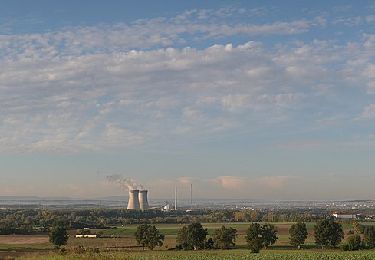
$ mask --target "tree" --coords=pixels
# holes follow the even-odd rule
[[[273,244],[277,241],[278,237],[277,236],[277,231],[274,225],[268,224],[264,224],[261,229],[261,232],[263,240],[263,247],[267,248],[269,246]]]
[[[248,229],[246,233],[246,241],[252,253],[259,253],[259,252],[263,245],[262,230],[261,225],[258,223],[252,223]]]
[[[216,229],[214,232],[213,239],[214,243],[214,247],[217,248],[223,249],[227,249],[231,248],[235,246],[235,241],[237,230],[233,228],[227,228],[223,225],[220,229]]]
[[[176,240],[179,248],[186,250],[193,250],[202,249],[205,247],[206,237],[208,233],[207,230],[202,227],[201,223],[197,222],[184,227],[178,231],[177,238]]]
[[[253,253],[257,253],[259,252],[261,248],[265,247],[266,248],[276,242],[278,238],[277,235],[277,230],[274,225],[268,224],[261,225],[257,223],[252,223],[248,229],[246,235],[246,240],[248,245],[250,249]]]
[[[364,231],[364,242],[368,248],[375,248],[375,226],[365,226]]]
[[[68,237],[66,225],[64,223],[60,221],[61,222],[56,222],[53,226],[49,235],[49,239],[51,243],[52,243],[58,248],[62,245],[66,245],[68,240]]]
[[[308,235],[306,224],[302,222],[298,222],[298,223],[292,225],[290,229],[289,228],[290,240],[290,244],[299,248],[300,248],[301,245],[303,245]]]
[[[141,244],[143,248],[146,247],[152,250],[157,246],[162,246],[163,244],[164,238],[165,236],[159,232],[159,230],[153,225],[144,224],[138,226],[136,231],[135,234],[137,242],[140,246]]]
[[[336,246],[340,243],[344,236],[343,230],[341,224],[340,224],[336,222],[332,219],[326,219],[317,223],[314,227],[314,232],[315,240],[316,244],[323,246],[321,247],[327,246],[338,247]]]

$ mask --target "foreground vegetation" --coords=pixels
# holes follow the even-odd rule
[[[160,260],[169,259],[184,260],[182,259],[191,260],[221,259],[226,260],[238,259],[259,260],[321,260],[371,260],[375,259],[375,251],[357,252],[334,252],[292,251],[279,251],[269,250],[256,254],[252,254],[247,250],[227,250],[205,251],[161,251],[127,252],[110,252],[96,253],[74,254],[61,255],[55,254],[43,255],[45,256],[37,255],[20,258],[23,259],[43,259],[47,260],[70,259],[127,259],[132,260],[145,259]]]
[[[314,216],[310,211],[281,211],[233,210],[185,212],[171,212],[167,213],[158,211],[138,212],[119,210],[58,210],[54,211],[34,210],[0,210],[0,259],[8,257],[26,259],[217,259],[346,259],[375,259],[375,227],[371,221],[335,221],[323,212]],[[93,236],[95,238],[75,238],[76,234]],[[361,250],[358,252],[343,252],[342,250]],[[290,220],[283,223],[279,220]]]

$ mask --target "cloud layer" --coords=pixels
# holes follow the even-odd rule
[[[336,17],[330,18],[324,11],[301,18],[274,19],[267,19],[267,9],[222,8],[214,10],[191,10],[169,17],[150,18],[127,23],[73,26],[41,32],[20,34],[12,33],[10,23],[0,24],[0,56],[0,155],[49,153],[54,155],[114,152],[118,154],[134,149],[141,152],[150,149],[170,151],[176,143],[182,146],[212,140],[223,143],[223,147],[229,147],[234,139],[240,139],[244,146],[249,143],[269,151],[312,150],[349,150],[360,147],[369,150],[374,148],[375,107],[373,99],[375,92],[375,34],[366,28],[375,22],[371,15]],[[291,184],[308,186],[306,179],[300,179],[285,172],[270,172],[261,177],[254,177],[252,169],[243,172],[243,177],[234,168],[233,172],[211,173],[200,182],[192,177],[181,177],[177,182],[184,186],[193,181],[213,192],[216,188],[228,196],[235,190],[245,190],[250,187],[250,192],[239,192],[238,196],[251,196],[262,195],[271,197],[281,192],[288,196],[287,190],[304,193]],[[341,37],[342,30],[355,27],[356,37]],[[172,183],[165,178],[154,184],[153,189],[161,189]],[[243,147],[238,150],[228,161],[241,154]],[[106,191],[112,189],[106,184],[101,184]],[[93,185],[88,188],[87,194],[95,190]],[[72,193],[80,189],[71,185]]]
[[[310,107],[315,107],[315,113],[322,117],[335,115],[336,107],[351,99],[350,92],[360,96],[363,91],[372,93],[373,78],[371,56],[375,51],[372,35],[366,35],[360,42],[343,45],[333,45],[329,42],[316,42],[266,48],[260,42],[249,42],[235,46],[231,44],[211,46],[205,49],[185,48],[166,48],[153,50],[103,53],[71,56],[59,55],[53,58],[43,56],[44,49],[40,49],[39,58],[17,58],[0,60],[3,69],[0,73],[1,86],[0,99],[2,104],[0,143],[3,151],[44,151],[57,150],[64,151],[99,150],[111,147],[126,147],[136,144],[142,144],[164,136],[195,133],[206,134],[235,128],[248,127],[249,122],[257,122],[254,128],[260,128],[265,124],[297,119]],[[371,118],[371,105],[364,104],[363,118]],[[353,104],[348,107],[351,113],[362,109],[361,104]],[[333,114],[321,114],[320,108]],[[27,44],[34,46],[32,37]],[[323,118],[310,118],[316,120]]]

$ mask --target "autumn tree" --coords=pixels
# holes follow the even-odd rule
[[[233,248],[235,245],[235,241],[237,230],[231,227],[227,228],[223,225],[220,229],[216,229],[214,232],[213,236],[214,246],[215,248],[226,249]]]

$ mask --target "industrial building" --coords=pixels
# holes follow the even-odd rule
[[[149,209],[148,198],[147,199],[148,193],[148,191],[147,190],[143,190],[133,189],[134,190],[129,190],[129,198],[127,208],[129,210],[145,210]]]

